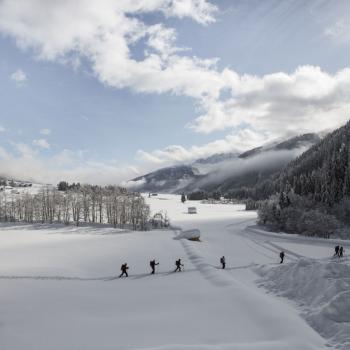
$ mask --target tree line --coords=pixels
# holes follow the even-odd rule
[[[279,174],[272,177],[265,182],[265,197],[271,197],[260,205],[259,214],[259,219],[261,223],[269,226],[273,229],[322,236],[328,236],[346,225],[350,225],[350,121],[346,125],[336,130],[294,160]],[[262,183],[254,189],[256,194],[262,194]],[[257,195],[255,199],[260,199]]]
[[[72,186],[64,190],[60,190],[50,187],[43,188],[37,193],[24,192],[21,194],[9,194],[5,192],[0,193],[0,222],[55,223],[63,223],[67,225],[73,223],[77,226],[82,223],[107,223],[113,225],[113,227],[128,228],[135,230],[146,230],[150,214],[150,210],[143,197],[139,193],[129,192],[124,188],[116,186],[106,186],[106,187],[87,185],[80,185],[78,186]]]

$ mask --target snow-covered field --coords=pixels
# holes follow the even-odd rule
[[[268,350],[323,349],[328,344],[340,344],[347,350],[344,333],[348,330],[348,316],[340,317],[342,310],[316,309],[329,304],[326,296],[318,303],[312,298],[304,300],[301,293],[292,292],[294,275],[297,281],[295,288],[302,288],[303,273],[316,274],[318,264],[325,267],[320,271],[327,271],[329,262],[334,270],[339,266],[339,278],[333,289],[336,294],[345,286],[341,281],[349,282],[348,259],[340,262],[328,259],[333,250],[334,242],[265,233],[254,227],[256,213],[244,211],[242,206],[232,205],[189,203],[181,204],[179,196],[161,195],[147,199],[153,212],[166,210],[175,230],[156,230],[148,232],[130,232],[117,230],[103,226],[87,227],[36,225],[0,225],[0,349],[9,350],[81,350],[96,349],[219,350],[261,349]],[[200,229],[201,242],[174,239],[181,229]],[[126,261],[130,267],[129,278],[118,279],[120,265]],[[156,275],[150,275],[149,261],[153,258],[160,262]],[[185,266],[182,273],[173,273],[176,258],[181,258]],[[346,308],[346,295],[339,295],[334,307]],[[286,264],[280,267],[278,254],[281,249],[286,250]],[[219,269],[219,257],[226,256],[227,267],[225,271]],[[319,311],[324,321],[317,323],[310,315]],[[197,206],[198,214],[187,214],[187,206]],[[327,283],[317,283],[315,288],[319,294],[322,287],[328,287]],[[327,280],[329,273],[319,273],[318,277]],[[312,293],[310,282],[304,293]],[[331,327],[326,333],[322,326]],[[328,323],[327,315],[334,318]],[[315,307],[309,307],[311,299]],[[333,339],[336,331],[339,339]],[[285,281],[286,277],[290,282],[288,286]],[[309,273],[306,264],[311,265]],[[343,328],[337,328],[340,321]]]

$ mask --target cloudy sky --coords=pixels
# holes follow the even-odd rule
[[[346,0],[101,0],[0,0],[0,172],[15,177],[54,183],[62,179],[103,184],[120,182],[157,168],[206,156],[219,152],[240,151],[289,135],[333,129],[345,123],[350,117],[350,2]]]

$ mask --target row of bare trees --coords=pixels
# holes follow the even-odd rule
[[[78,226],[81,223],[107,223],[117,227],[124,228],[128,227],[134,230],[146,230],[150,212],[149,207],[145,202],[144,198],[138,193],[131,193],[122,188],[116,186],[98,187],[100,186],[83,185],[78,188],[71,189],[66,191],[59,191],[54,188],[44,188],[36,194],[28,192],[20,194],[11,194],[4,192],[0,193],[0,221],[5,222],[15,222],[19,221],[31,223],[37,222],[46,223],[61,223],[68,224],[73,223]]]

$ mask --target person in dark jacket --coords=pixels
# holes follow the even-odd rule
[[[126,271],[130,268],[127,265],[127,263],[125,263],[121,265],[121,270],[122,272],[119,277],[120,278],[125,275],[125,277],[128,277],[128,272]]]
[[[342,245],[339,249],[339,257],[343,257],[344,249]]]
[[[177,259],[175,263],[176,267],[176,268],[174,272],[179,272],[177,271],[181,272],[181,270],[182,272],[181,267],[185,266],[181,263],[181,259],[178,259],[178,261]]]
[[[280,251],[280,259],[281,259],[280,263],[283,263],[284,261],[285,254],[283,250],[281,253]]]
[[[339,245],[337,245],[336,247],[335,245],[335,249],[334,247],[335,251],[334,256],[339,256]]]
[[[220,262],[222,266],[222,269],[225,269],[226,265],[225,256],[223,256],[220,258]]]
[[[151,269],[152,269],[151,274],[155,274],[155,266],[160,264],[158,263],[156,263],[155,259],[154,259],[150,261],[150,265]]]

